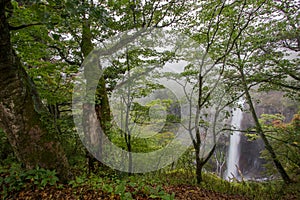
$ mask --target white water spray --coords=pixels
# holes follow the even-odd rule
[[[227,162],[227,172],[225,177],[227,180],[231,180],[233,178],[238,178],[238,168],[239,164],[240,150],[239,146],[240,142],[240,131],[233,131],[233,133],[234,134],[230,135],[230,139],[229,154]],[[243,113],[241,109],[238,108],[233,111],[232,121],[231,122],[231,126],[236,130],[240,130],[242,121]]]

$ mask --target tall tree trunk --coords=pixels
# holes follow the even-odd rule
[[[106,87],[106,83],[104,77],[105,76],[101,76],[99,81],[98,84],[96,92],[96,97],[95,108],[97,116],[100,121],[101,127],[105,133],[110,129],[110,125],[111,119],[110,111],[109,100]],[[89,55],[89,53],[93,50],[92,35],[89,22],[88,19],[84,19],[84,21],[82,25],[82,35],[81,50],[85,58]],[[87,76],[92,75],[88,73],[94,73],[91,71],[89,71],[86,75]],[[92,69],[96,70],[100,70],[100,67],[99,69],[95,68]],[[87,85],[89,85],[88,82]]]
[[[84,115],[85,131],[86,138],[90,144],[94,146],[97,150],[91,153],[99,159],[103,158],[102,157],[103,139],[100,134],[99,134],[101,130],[95,129],[100,120],[100,125],[103,133],[108,133],[110,126],[111,118],[110,111],[109,100],[106,88],[106,84],[105,80],[103,76],[101,76],[99,81],[97,87],[95,95],[95,102],[91,103],[87,101],[84,105]],[[82,30],[81,51],[85,59],[90,54],[94,47],[92,41],[93,37],[91,32],[89,20],[84,18],[82,25]],[[95,91],[89,91],[90,86],[94,85],[94,83],[90,81],[96,72],[92,70],[100,70],[100,68],[94,66],[85,68],[85,75],[87,79],[87,96]],[[90,160],[89,166],[91,167],[92,163],[91,162],[95,163],[96,159],[89,153],[87,155],[89,162]],[[93,115],[94,112],[97,115]]]
[[[246,80],[245,73],[244,75],[243,69],[240,68],[239,70],[242,80],[242,82],[244,90],[246,97],[247,102],[250,108],[250,111],[254,120],[256,128],[256,130],[259,136],[260,136],[264,143],[265,147],[270,154],[273,162],[277,170],[281,176],[285,183],[287,183],[287,184],[291,182],[291,180],[287,173],[283,167],[276,154],[273,148],[269,142],[266,136],[263,131],[262,127],[259,121],[254,105],[252,101],[252,98],[250,94]]]
[[[47,129],[46,124],[49,123],[49,117],[47,111],[40,100],[34,84],[26,72],[17,56],[13,50],[10,38],[10,32],[5,10],[6,8],[11,6],[10,0],[0,0],[0,83],[0,126],[6,134],[17,158],[28,168],[32,168],[39,166],[48,169],[56,169],[61,180],[66,180],[70,178],[69,165],[61,144],[55,138],[55,131],[51,131]]]

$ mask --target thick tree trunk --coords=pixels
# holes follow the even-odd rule
[[[10,5],[10,0],[0,0],[0,84],[0,128],[2,128],[6,134],[18,159],[28,168],[32,168],[39,166],[48,169],[56,169],[60,178],[63,180],[67,180],[70,176],[68,168],[69,166],[64,152],[60,144],[55,138],[55,132],[49,131],[46,127],[48,117],[47,112],[39,98],[37,92],[33,83],[23,67],[19,59],[15,54],[10,41],[10,31],[5,12],[5,8]]]
[[[100,133],[101,130],[95,129],[100,120],[100,126],[103,132],[107,134],[110,128],[111,117],[110,114],[110,109],[108,96],[106,88],[106,84],[105,80],[103,76],[101,76],[99,81],[97,87],[95,95],[95,102],[84,102],[84,118],[85,128],[84,133],[85,131],[86,138],[89,144],[96,148],[96,151],[91,153],[99,159],[103,158],[102,153],[103,143],[103,139]],[[93,45],[92,41],[93,37],[91,32],[90,25],[88,19],[83,19],[82,29],[81,51],[85,59],[93,50]],[[94,85],[93,81],[93,76],[98,73],[94,70],[100,70],[96,62],[96,66],[87,66],[84,70],[85,76],[87,79],[87,95],[94,94],[92,90],[90,92],[90,88]],[[96,168],[93,166],[97,161],[91,154],[87,153],[89,161],[89,168]],[[104,167],[101,163],[100,166]],[[95,110],[95,115],[93,114]]]
[[[109,100],[106,88],[106,83],[104,77],[105,76],[101,76],[97,86],[96,95],[95,109],[97,116],[100,121],[101,125],[101,127],[105,133],[109,130],[110,126],[111,118],[110,111]],[[81,51],[85,59],[90,53],[91,53],[94,47],[93,48],[92,38],[93,40],[89,22],[88,19],[83,19],[82,30],[82,32]],[[89,74],[89,73],[93,73],[89,67],[88,72],[84,75],[93,77],[93,74]],[[92,69],[95,70],[100,70],[100,67],[99,69],[95,68]],[[89,83],[86,84],[89,85]],[[86,92],[89,93],[89,91]]]

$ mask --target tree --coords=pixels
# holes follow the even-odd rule
[[[274,149],[270,143],[264,132],[258,116],[256,110],[251,92],[251,88],[255,85],[262,83],[265,79],[265,75],[263,72],[270,70],[272,70],[272,66],[260,65],[256,65],[256,60],[264,60],[264,64],[269,64],[269,60],[264,58],[262,59],[259,58],[260,54],[260,48],[256,48],[263,46],[260,42],[265,39],[260,39],[257,41],[258,38],[256,36],[257,32],[251,32],[256,30],[254,22],[258,23],[258,22],[263,15],[268,4],[263,4],[262,11],[256,13],[255,18],[245,31],[244,31],[235,44],[233,50],[227,60],[227,65],[230,66],[229,69],[235,68],[236,72],[236,76],[241,87],[241,91],[245,92],[245,99],[248,105],[253,118],[255,123],[255,128],[257,133],[263,141],[266,149],[269,152],[273,162],[285,183],[289,183],[291,181],[289,177],[278,158],[276,153]],[[277,68],[275,65],[275,70]],[[273,57],[270,58],[273,60]]]
[[[9,21],[10,25],[16,28],[23,25],[32,25],[21,29],[11,31],[11,39],[13,46],[19,57],[27,73],[32,79],[41,100],[50,113],[50,117],[52,121],[51,125],[57,132],[56,136],[63,146],[70,163],[75,162],[81,162],[83,159],[74,159],[82,156],[83,149],[76,134],[74,134],[74,126],[71,109],[72,93],[74,78],[78,70],[79,60],[76,53],[72,58],[63,47],[69,47],[74,45],[70,41],[66,41],[66,36],[58,31],[64,28],[64,23],[68,20],[64,20],[59,16],[65,14],[59,8],[60,4],[55,4],[51,1],[48,1],[49,4],[44,4],[40,2],[31,3],[25,7],[20,3],[13,1],[14,12]]]
[[[0,78],[1,84],[0,91],[0,126],[6,134],[18,159],[28,168],[33,168],[37,166],[43,167],[49,169],[56,169],[62,180],[66,180],[70,178],[69,165],[63,149],[56,136],[56,132],[47,127],[47,123],[52,124],[48,113],[40,99],[34,84],[23,67],[22,63],[12,47],[11,40],[11,30],[18,28],[13,28],[8,21],[14,11],[10,0],[1,0],[0,3],[0,23],[1,28],[0,39],[1,50],[0,55]]]
[[[203,127],[205,134],[206,123],[210,120],[204,118],[207,113],[206,108],[213,107],[212,100],[213,96],[222,81],[226,65],[226,61],[227,57],[233,49],[239,38],[253,19],[256,13],[264,3],[263,1],[258,3],[245,1],[234,2],[230,3],[225,1],[207,2],[202,1],[198,4],[199,8],[195,18],[190,23],[188,32],[203,48],[202,53],[199,50],[197,62],[187,66],[185,74],[189,76],[191,75],[195,77],[194,90],[194,95],[196,95],[195,118],[194,125],[189,128],[191,137],[195,151],[196,161],[196,174],[198,183],[202,182],[202,169],[205,164],[213,154],[215,148],[215,144],[205,158],[201,157],[201,146],[203,142]],[[221,110],[225,108],[226,106],[219,104],[212,122],[216,122],[219,116]],[[193,129],[196,135],[193,137],[191,133]],[[237,100],[236,96],[240,96],[235,94],[232,99]],[[228,101],[225,105],[229,105],[233,101]]]
[[[88,1],[83,3],[85,8],[92,10],[102,6],[109,10],[116,13],[115,17],[119,17],[121,20],[114,20],[104,23],[104,28],[107,28],[113,32],[110,36],[119,31],[126,31],[131,29],[152,28],[161,28],[172,24],[179,21],[184,16],[184,12],[186,12],[186,3],[179,1],[168,1],[164,4],[159,1],[124,1],[120,2],[114,1],[110,1],[106,4],[102,5],[96,5]],[[96,93],[96,102],[95,106],[98,120],[100,121],[102,131],[106,134],[110,134],[111,126],[111,116],[108,93],[113,91],[116,80],[120,79],[126,72],[130,73],[131,68],[136,66],[125,67],[114,64],[111,66],[103,70],[104,75],[100,77]],[[84,58],[87,58],[93,49],[93,39],[98,39],[101,32],[96,22],[98,20],[94,15],[89,15],[89,17],[84,17],[82,27],[81,50]],[[95,123],[97,123],[95,117],[92,113],[93,108],[93,104],[87,103],[83,106],[85,111],[84,118],[84,123],[86,123],[85,138],[89,141],[86,143],[98,143],[100,149],[102,148],[101,141],[102,143],[101,133],[99,136],[99,129],[95,129]],[[128,151],[131,152],[131,137],[129,132],[125,132],[126,143]],[[93,77],[93,70],[98,70],[95,68],[88,69],[85,69],[85,77]],[[113,49],[111,53],[116,53],[121,48],[127,45],[127,43],[123,44],[116,44],[121,46],[115,50]],[[96,153],[96,157],[101,158],[101,150]],[[88,90],[90,84],[94,84],[88,82],[87,84]],[[97,64],[100,70],[101,67],[98,62]],[[130,13],[128,14],[124,15],[124,13]],[[179,4],[173,4],[176,2]],[[129,60],[133,58],[126,59]]]
[[[241,82],[245,95],[246,100],[249,106],[249,108],[255,123],[255,128],[258,134],[262,139],[266,148],[270,154],[275,165],[278,171],[282,177],[285,182],[288,183],[291,181],[288,175],[283,167],[281,163],[278,159],[276,154],[274,150],[263,131],[262,127],[259,121],[252,97],[249,90],[248,82],[246,76],[244,72],[244,65],[240,54],[238,53],[239,58],[239,62],[240,64],[237,69],[239,71],[241,78]]]

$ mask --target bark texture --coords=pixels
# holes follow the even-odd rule
[[[10,0],[0,0],[0,83],[0,128],[4,130],[17,157],[28,168],[32,168],[39,166],[48,169],[56,169],[61,180],[66,180],[70,178],[68,161],[61,145],[55,137],[56,133],[48,130],[46,125],[49,124],[47,112],[42,103],[35,88],[35,86],[23,67],[18,57],[13,50],[10,38],[10,33],[6,10],[10,5]]]

